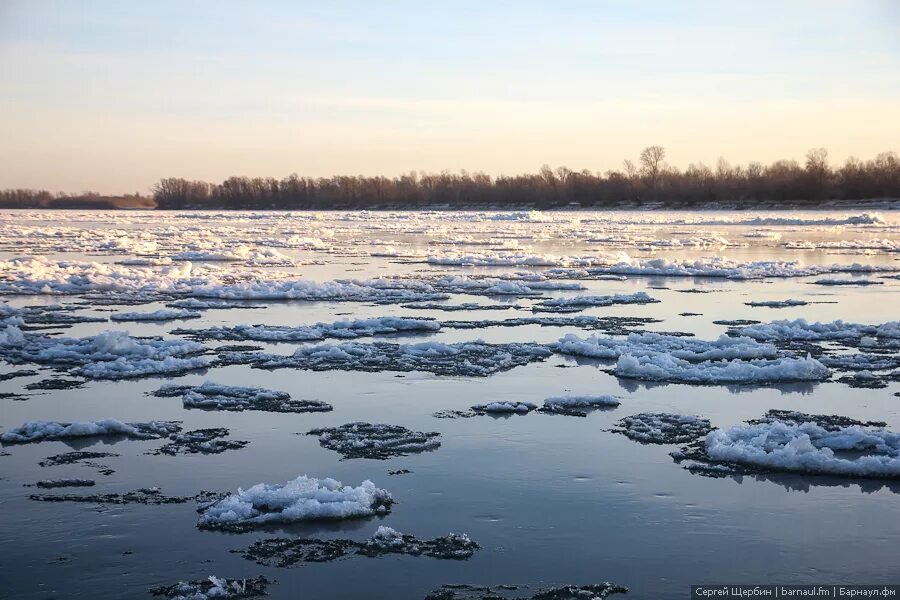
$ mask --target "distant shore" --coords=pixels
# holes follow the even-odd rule
[[[82,202],[73,201],[43,205],[17,206],[0,203],[0,210],[97,210],[108,211],[151,210],[164,212],[219,211],[285,212],[344,211],[407,211],[412,212],[435,211],[545,211],[553,212],[578,211],[747,211],[815,210],[842,211],[848,210],[885,211],[900,210],[900,198],[884,198],[864,200],[827,200],[814,202],[798,201],[768,202],[714,202],[698,204],[655,202],[625,202],[613,204],[594,205],[573,203],[541,206],[532,203],[494,204],[460,203],[423,204],[414,206],[391,203],[301,207],[239,207],[208,205],[186,206],[175,208],[160,208],[149,198],[145,198],[149,202],[120,201],[116,199]]]

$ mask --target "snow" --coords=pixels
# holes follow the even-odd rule
[[[283,484],[257,484],[245,490],[241,489],[212,504],[201,511],[197,527],[214,529],[241,530],[275,524],[286,524],[305,521],[353,519],[371,516],[389,511],[393,500],[387,491],[376,487],[371,481],[365,480],[358,487],[344,486],[341,482],[330,478],[319,479],[302,475]]]
[[[711,460],[773,470],[850,477],[900,478],[900,433],[856,425],[827,429],[813,422],[798,423],[773,420],[769,422],[733,426],[727,430],[712,431],[705,439],[705,450]]]
[[[21,426],[10,430],[0,435],[0,442],[7,444],[16,444],[69,439],[87,437],[122,436],[134,439],[156,439],[180,431],[181,427],[178,422],[154,421],[139,423],[124,423],[115,419],[106,419],[98,421],[68,423],[51,421],[28,421]]]
[[[619,377],[655,381],[701,384],[762,384],[807,381],[821,381],[830,377],[831,373],[827,367],[812,357],[801,358],[710,360],[697,363],[677,358],[670,354],[655,354],[644,356],[633,356],[628,353],[619,357],[614,374]]]
[[[202,315],[198,312],[185,309],[162,309],[152,312],[130,312],[114,313],[109,318],[114,321],[163,321],[198,318]]]

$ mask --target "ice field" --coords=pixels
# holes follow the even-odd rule
[[[895,551],[900,530],[900,216],[890,212],[278,212],[2,211],[0,221],[0,575],[2,598],[188,598],[237,597],[374,599],[599,598],[622,593],[635,598],[683,598],[696,583],[895,583],[900,573]]]

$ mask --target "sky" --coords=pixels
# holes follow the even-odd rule
[[[266,176],[355,174],[392,176],[411,171],[482,171],[493,175],[535,172],[544,164],[596,171],[615,170],[649,144],[664,146],[670,163],[681,168],[694,161],[714,165],[721,155],[734,163],[803,158],[810,148],[827,147],[833,164],[900,148],[900,0],[609,1],[339,1],[98,1],[0,0],[0,188],[23,187],[73,192],[146,193],[157,179],[170,176],[217,181],[232,175]]]

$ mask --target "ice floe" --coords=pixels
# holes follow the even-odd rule
[[[251,410],[284,413],[327,412],[332,410],[332,405],[318,400],[292,399],[290,393],[256,387],[229,386],[208,381],[198,386],[166,384],[152,393],[159,397],[174,397],[181,396],[185,408],[191,408],[233,411]]]
[[[615,594],[626,593],[629,588],[608,582],[584,585],[566,585],[541,589],[531,594],[525,591],[529,586],[523,586],[506,584],[490,586],[462,584],[446,584],[426,595],[424,600],[601,600]]]
[[[131,312],[113,313],[110,317],[111,320],[120,322],[127,321],[161,321],[178,320],[200,318],[201,314],[195,311],[184,309],[161,309],[153,312]]]
[[[900,434],[884,429],[882,423],[864,423],[848,419],[773,410],[763,418],[744,425],[737,425],[725,430],[714,430],[707,435],[703,442],[701,454],[688,457],[708,462],[771,471],[782,471],[846,477],[885,478],[900,478]]]
[[[565,396],[555,396],[546,398],[543,403],[542,411],[551,413],[566,414],[578,416],[582,416],[586,415],[586,411],[594,409],[613,408],[620,405],[620,400],[614,396],[608,395],[567,395]]]
[[[118,493],[88,494],[32,494],[28,497],[33,501],[50,502],[70,502],[123,505],[128,504],[162,505],[167,504],[182,504],[193,501],[204,505],[222,496],[215,492],[201,492],[192,496],[172,496],[163,494],[159,488],[153,487]]]
[[[745,302],[746,306],[757,307],[783,308],[799,306],[804,306],[810,303],[806,302],[808,301],[792,299],[788,299],[784,300],[755,301]]]
[[[215,598],[254,598],[266,596],[268,587],[272,583],[263,576],[255,578],[222,578],[211,575],[206,579],[186,582],[180,581],[174,584],[157,586],[150,589],[150,595],[159,596],[173,600],[209,600]]]
[[[225,428],[208,428],[170,434],[168,443],[150,453],[155,454],[163,454],[173,456],[181,454],[217,454],[234,449],[240,449],[248,445],[249,441],[221,439],[229,435],[229,430]]]
[[[619,377],[651,381],[698,384],[768,384],[789,382],[822,381],[830,377],[832,371],[813,357],[799,358],[710,360],[697,363],[677,358],[670,354],[657,354],[645,356],[635,356],[625,354],[620,356],[615,368],[615,375]]]
[[[439,440],[440,434],[436,432],[423,432],[413,431],[399,425],[375,424],[360,422],[355,422],[335,427],[317,428],[309,431],[308,435],[317,435],[320,443],[323,447],[338,452],[345,458],[361,458],[382,459],[435,450],[441,445]]]
[[[641,413],[622,418],[611,431],[625,435],[629,438],[644,443],[661,444],[686,443],[704,436],[713,429],[709,420],[695,416],[666,413]]]
[[[241,489],[202,509],[198,523],[200,529],[217,529],[233,531],[241,531],[268,525],[317,520],[335,520],[367,517],[389,512],[393,501],[390,493],[377,487],[367,479],[358,487],[345,486],[340,482],[330,478],[318,479],[304,475],[283,484],[257,484],[245,490]]]
[[[626,338],[602,337],[594,335],[587,338],[582,338],[574,334],[568,334],[559,340],[556,345],[557,353],[601,359],[616,359],[624,355],[643,357],[661,354],[670,354],[673,358],[695,362],[711,360],[775,358],[780,354],[774,345],[759,342],[749,337],[731,337],[724,335],[712,341],[697,340],[693,338],[648,332],[646,333],[631,333]]]
[[[403,371],[424,371],[441,375],[486,376],[537,361],[543,361],[553,353],[543,345],[522,343],[492,344],[481,341],[451,344],[432,342],[400,345],[383,342],[367,344],[348,342],[337,344],[321,344],[297,348],[293,355],[284,356],[261,353],[227,353],[221,357],[225,363],[250,363],[253,367],[262,369],[295,368],[314,370]]]
[[[576,308],[603,307],[615,305],[656,303],[660,301],[652,298],[644,292],[638,292],[631,294],[620,294],[600,296],[596,295],[559,298],[544,300],[536,305],[543,308]]]
[[[823,278],[814,281],[813,283],[817,285],[828,286],[861,286],[884,285],[883,281],[868,279],[857,278],[851,279],[829,278]]]
[[[409,534],[401,533],[389,527],[379,526],[370,539],[361,542],[345,539],[285,538],[278,537],[259,540],[240,552],[243,557],[264,566],[287,567],[305,563],[319,563],[357,556],[375,557],[393,554],[416,556],[424,556],[440,559],[463,560],[468,559],[479,549],[479,545],[464,534],[452,534],[432,539],[421,539]]]
[[[508,414],[526,414],[538,408],[537,405],[529,402],[509,401],[495,401],[484,404],[472,406],[471,409],[475,414],[497,414],[501,415]]]
[[[124,423],[115,419],[105,419],[98,421],[78,422],[72,423],[49,421],[28,421],[21,426],[9,430],[0,435],[0,442],[7,444],[17,444],[88,437],[119,436],[134,439],[159,439],[181,430],[180,422],[159,421]]]
[[[375,318],[300,326],[239,325],[228,327],[216,327],[205,329],[174,329],[173,334],[189,336],[194,339],[212,340],[283,342],[292,342],[315,341],[331,338],[349,339],[403,333],[434,332],[440,329],[442,324],[432,319],[392,317]]]
[[[120,456],[118,454],[106,452],[75,451],[50,456],[38,462],[39,466],[44,467],[49,467],[74,464],[82,464],[93,468],[103,475],[110,475],[116,471],[103,464],[95,462],[98,459]]]
[[[672,260],[664,258],[633,258],[623,254],[618,262],[606,266],[586,268],[584,278],[588,279],[594,274],[612,274],[640,276],[694,277],[720,278],[742,280],[803,277],[833,273],[866,273],[888,271],[897,271],[896,267],[853,264],[852,265],[804,266],[795,261],[763,261],[739,262],[720,257],[715,257],[691,260]]]
[[[266,305],[256,304],[249,304],[245,302],[240,302],[221,300],[203,300],[195,298],[185,298],[167,303],[168,307],[198,311],[214,309],[238,309],[261,308],[266,308]]]
[[[900,321],[894,321],[876,325],[859,324],[838,320],[831,322],[809,322],[805,319],[779,320],[768,323],[747,326],[736,330],[740,335],[763,341],[783,342],[790,341],[860,341],[864,338],[880,338],[895,339],[900,338]]]
[[[209,358],[197,355],[205,351],[204,346],[195,342],[180,340],[165,340],[158,338],[138,338],[129,336],[127,332],[109,331],[85,338],[52,337],[41,334],[25,334],[17,326],[7,326],[5,330],[0,330],[0,356],[14,363],[28,362],[76,368],[74,373],[88,378],[103,379],[117,379],[169,373],[179,373],[207,367]]]
[[[46,489],[51,489],[69,487],[91,487],[96,484],[95,480],[74,478],[63,478],[59,479],[49,479],[37,481],[33,486]]]

